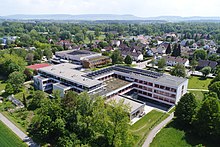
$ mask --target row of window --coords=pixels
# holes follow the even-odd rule
[[[155,87],[161,89],[173,92],[176,92],[176,89],[164,86],[163,85],[155,84]]]
[[[154,98],[164,101],[175,104],[175,101],[173,100],[171,100],[167,98],[165,98],[161,96],[154,94],[153,98]]]
[[[176,95],[174,94],[172,94],[165,92],[157,90],[154,90],[154,93],[159,93],[157,94],[163,95],[169,97],[176,98]]]

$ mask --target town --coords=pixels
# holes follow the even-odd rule
[[[180,140],[184,140],[180,146],[218,146],[220,133],[220,65],[220,28],[218,23],[204,23],[200,22],[184,23],[159,23],[139,24],[138,22],[129,24],[123,23],[96,22],[64,23],[38,21],[24,22],[3,20],[0,24],[0,116],[0,127],[8,124],[9,130],[16,126],[23,136],[15,132],[14,146],[95,146],[162,146],[179,145]],[[191,136],[191,141],[186,140]],[[2,136],[0,132],[0,141]],[[171,135],[169,137],[163,134]]]

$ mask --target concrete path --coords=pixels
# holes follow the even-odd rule
[[[209,92],[209,90],[203,89],[186,89],[189,91],[198,91],[205,92]]]
[[[169,117],[168,117],[163,121],[151,130],[147,137],[147,138],[142,146],[143,147],[149,147],[154,138],[158,132],[172,120],[174,116],[174,112],[172,113],[171,113]]]
[[[21,139],[29,146],[32,147],[37,147],[37,144],[33,142],[33,140],[29,137],[17,127],[9,120],[3,115],[0,113],[0,121],[1,121],[9,128]]]

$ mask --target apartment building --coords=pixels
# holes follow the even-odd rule
[[[83,67],[87,68],[91,68],[96,67],[98,66],[107,64],[112,62],[111,58],[106,56],[100,56],[96,57],[88,58],[84,60],[82,60],[82,63]]]
[[[83,67],[87,68],[96,67],[101,65],[105,65],[106,64],[111,63],[111,59],[108,57],[104,56],[103,57],[101,53],[98,53],[85,50],[66,50],[68,51],[64,51],[56,52],[55,55],[57,59],[59,59],[61,63],[64,61],[76,64],[83,65]]]

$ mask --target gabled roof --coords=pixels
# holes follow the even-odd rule
[[[186,63],[188,59],[179,57],[166,56],[163,58],[167,61],[170,61],[178,63],[185,64]]]
[[[203,60],[199,60],[198,65],[199,68],[202,68],[208,66],[212,68],[215,68],[216,67],[218,63],[215,61]]]

